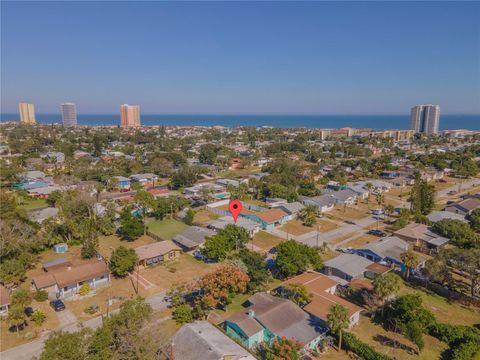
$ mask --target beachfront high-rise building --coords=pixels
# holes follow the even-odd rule
[[[124,104],[120,106],[121,122],[121,127],[124,128],[136,127],[140,127],[140,107],[137,105],[132,105]]]
[[[77,124],[77,118],[76,105],[73,103],[63,103],[62,105],[61,103],[61,108],[63,124],[65,126],[76,126]]]
[[[20,122],[23,124],[27,124],[31,125],[36,123],[34,104],[23,102],[19,103]]]
[[[410,128],[416,132],[419,132],[429,134],[434,134],[438,133],[439,129],[440,113],[440,109],[439,105],[426,104],[428,105],[420,105],[414,106],[411,110]]]

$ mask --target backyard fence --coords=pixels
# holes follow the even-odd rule
[[[429,281],[427,281],[423,278],[413,275],[407,280],[412,284],[423,287],[437,294],[450,300],[456,301],[462,304],[467,305],[472,305],[480,308],[480,298],[476,298],[447,288],[439,284]]]

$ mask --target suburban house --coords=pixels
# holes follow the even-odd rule
[[[431,223],[435,223],[444,219],[449,219],[458,220],[463,222],[467,222],[467,221],[463,215],[447,211],[434,211],[428,215],[427,216]]]
[[[369,195],[369,190],[364,185],[358,184],[354,184],[349,186],[348,185],[348,189],[354,192],[358,198],[362,199],[366,199]]]
[[[276,226],[284,224],[288,221],[288,214],[280,208],[275,208],[269,209],[262,211],[253,211],[247,208],[243,208],[240,214],[240,216],[255,222],[261,225],[262,229],[267,230],[273,230]]]
[[[52,267],[44,274],[37,276],[32,279],[32,286],[35,291],[42,290],[47,291],[50,297],[70,297],[78,293],[81,285],[88,283],[92,289],[100,286],[107,285],[110,281],[110,272],[107,266],[103,260],[94,259],[72,267],[68,261],[61,265]]]
[[[480,208],[480,199],[472,197],[470,198],[465,198],[465,199],[455,203],[450,204],[445,207],[445,211],[465,216],[469,214],[474,210],[478,208]]]
[[[215,181],[215,185],[216,184],[225,188],[228,186],[239,187],[240,183],[238,180],[228,179],[219,179]]]
[[[411,223],[406,226],[405,227],[394,232],[394,235],[401,239],[405,240],[423,249],[438,251],[442,247],[450,241],[450,239],[441,236],[431,231],[427,225],[415,223]]]
[[[374,262],[363,257],[353,254],[343,254],[326,262],[323,271],[327,276],[341,279],[350,282],[351,280],[366,277],[372,279],[379,274],[382,274],[389,271],[391,268],[380,265],[383,269],[376,267],[371,268],[371,265],[375,264]]]
[[[217,231],[223,229],[228,225],[235,225],[244,229],[248,232],[249,236],[252,237],[260,230],[260,225],[256,222],[241,217],[237,218],[236,224],[231,216],[225,216],[214,220],[210,221],[207,226],[209,228]]]
[[[191,251],[203,245],[207,236],[215,235],[215,231],[206,228],[195,226],[190,226],[181,233],[173,237],[173,241],[181,247],[182,247],[184,251]]]
[[[360,248],[354,250],[355,253],[372,261],[377,263],[379,262],[388,266],[393,266],[403,268],[403,263],[401,259],[401,254],[407,251],[410,247],[408,242],[396,236],[389,236],[370,243]],[[420,261],[419,266],[423,266],[425,259],[419,256]]]
[[[205,193],[209,195],[209,196],[213,197],[218,200],[227,199],[230,197],[230,193],[226,192],[224,187],[216,184],[210,183],[201,183],[203,184],[198,184],[191,187],[185,188],[184,193],[185,197],[194,199],[199,198],[203,198]]]
[[[312,294],[312,301],[302,308],[304,310],[314,317],[320,320],[323,326],[327,327],[327,316],[331,307],[336,304],[339,304],[347,308],[349,315],[350,327],[358,324],[360,317],[360,312],[364,309],[336,295],[335,294],[338,283],[332,279],[325,275],[314,271],[309,271],[292,278],[286,281],[286,284],[301,284],[305,286],[308,291]],[[283,291],[281,287],[277,291]]]
[[[368,188],[367,184],[371,184],[372,188],[372,192],[377,193],[381,193],[390,191],[393,185],[386,181],[375,179],[370,179],[370,180],[358,182],[357,184],[362,185]]]
[[[300,198],[301,202],[305,205],[312,205],[318,207],[320,213],[323,213],[333,209],[336,202],[330,195],[322,195],[314,197],[310,197],[300,196]]]
[[[4,286],[0,284],[0,315],[2,315],[7,314],[10,303],[10,297],[9,290],[7,290]]]
[[[335,201],[337,204],[348,205],[353,205],[357,199],[357,193],[354,191],[350,189],[344,189],[342,190],[329,192],[325,195],[330,195]]]
[[[253,348],[263,342],[269,343],[276,338],[294,338],[304,343],[306,349],[315,349],[326,334],[327,330],[318,320],[307,313],[294,303],[289,300],[276,297],[264,292],[260,292],[255,294],[248,299],[249,306],[246,309],[227,318],[225,322],[225,329],[227,334],[237,340],[244,346],[248,348]]]
[[[277,207],[281,209],[286,213],[288,214],[287,218],[287,222],[288,221],[295,219],[303,208],[305,207],[302,203],[298,202],[293,202],[291,203],[286,203],[278,205]]]
[[[179,257],[181,252],[181,248],[174,243],[173,241],[169,240],[165,240],[142,246],[138,247],[134,249],[138,257],[139,264],[145,266],[155,265],[162,262],[174,260]]]
[[[131,175],[129,180],[133,183],[137,183],[143,186],[144,187],[150,187],[154,186],[156,181],[158,180],[158,176],[152,173],[145,173],[143,174],[139,174]]]
[[[116,182],[115,186],[118,190],[123,191],[129,191],[130,189],[130,179],[127,178],[122,176],[115,176],[111,178],[114,179]]]
[[[72,266],[71,262],[64,258],[59,258],[53,260],[42,263],[42,269],[46,272],[52,272],[56,270],[60,270],[65,269]]]
[[[172,340],[170,351],[167,351],[167,358],[170,360],[198,360],[201,353],[201,359],[208,360],[256,360],[251,354],[207,321],[195,321],[195,322],[187,324],[180,328],[174,336]]]

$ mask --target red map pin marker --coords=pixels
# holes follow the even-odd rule
[[[237,222],[238,215],[239,215],[243,207],[241,201],[237,200],[231,200],[229,204],[229,210],[231,213],[235,223]]]

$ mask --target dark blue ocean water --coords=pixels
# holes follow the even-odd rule
[[[268,126],[288,128],[293,127],[320,128],[336,128],[345,127],[381,129],[409,129],[409,115],[161,115],[141,114],[141,125],[198,126],[210,126],[219,125],[228,127],[247,126]],[[480,114],[478,115],[441,115],[440,124],[440,130],[455,129],[461,129],[480,130]],[[117,125],[120,121],[120,115],[106,115],[78,114],[78,125]],[[37,121],[44,124],[61,123],[61,114],[37,114]],[[1,114],[1,121],[18,121],[19,114]]]

